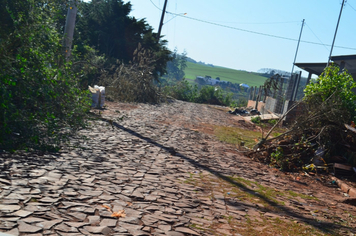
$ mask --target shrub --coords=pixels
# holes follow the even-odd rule
[[[305,95],[304,100],[306,103],[311,105],[317,101],[322,102],[326,104],[333,102],[331,97],[341,99],[341,105],[340,109],[347,110],[350,114],[349,121],[355,117],[356,113],[356,96],[352,89],[356,88],[356,84],[350,74],[346,70],[340,71],[340,68],[336,65],[332,64],[331,66],[327,67],[315,83],[311,83],[307,85],[304,91]]]
[[[174,97],[176,99],[192,102],[219,105],[229,106],[237,103],[232,100],[233,93],[227,93],[220,88],[221,87],[216,87],[207,85],[203,86],[199,91],[197,85],[191,85],[187,80],[183,79],[183,80],[178,82],[174,85],[164,87],[164,92],[166,95]]]
[[[272,120],[268,120],[268,123],[272,125],[274,125],[279,121],[275,119],[270,119]]]
[[[140,43],[134,53],[133,61],[128,64],[122,64],[114,69],[113,74],[109,71],[102,74],[100,80],[101,84],[107,87],[112,87],[112,93],[108,94],[108,98],[113,100],[127,102],[157,103],[161,101],[159,90],[155,83],[155,79],[153,74],[156,58],[150,50],[143,49]]]
[[[202,87],[196,100],[196,102],[200,103],[204,103],[218,105],[223,105],[228,106],[231,104],[232,100],[232,93],[227,93],[223,91],[220,87],[216,87],[207,85]]]
[[[8,1],[1,3],[6,6],[1,8],[0,15],[6,19],[7,23],[0,33],[0,89],[1,93],[0,108],[0,149],[9,150],[35,148],[49,150],[58,150],[62,142],[71,134],[82,127],[85,122],[85,114],[89,107],[89,101],[87,93],[80,90],[75,76],[70,70],[71,65],[61,63],[62,48],[61,44],[62,36],[56,29],[56,21],[59,12],[53,9],[59,8],[57,2],[44,0]]]
[[[261,117],[259,116],[255,116],[257,117],[252,117],[251,119],[251,123],[252,122],[256,124],[260,124],[261,122]]]
[[[168,86],[164,87],[164,93],[167,95],[179,100],[191,102],[195,102],[197,98],[198,94],[198,89],[197,85],[192,85],[185,79],[184,79],[174,84],[176,85]]]

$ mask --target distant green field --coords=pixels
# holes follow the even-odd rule
[[[187,62],[187,67],[184,72],[185,72],[185,78],[192,80],[195,80],[196,76],[210,76],[213,78],[219,77],[222,80],[240,84],[240,83],[244,83],[250,86],[259,86],[264,84],[264,82],[267,78],[259,75],[258,73],[249,72],[236,70],[217,66],[213,67],[200,64],[193,63],[191,62]]]

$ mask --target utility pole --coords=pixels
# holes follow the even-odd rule
[[[163,24],[164,16],[166,11],[167,1],[169,0],[165,0],[165,1],[161,17],[159,28],[157,36],[157,41],[158,43],[161,35],[161,32]]]
[[[70,6],[69,6],[67,14],[65,27],[64,32],[64,39],[63,44],[65,60],[68,61],[71,54],[72,43],[73,39],[75,24],[76,17],[77,13],[77,5],[76,7],[77,2],[76,0],[72,0],[71,2],[70,0]]]
[[[305,20],[306,19],[303,19],[300,33],[298,42],[295,55],[293,64],[291,74],[291,80],[292,78],[293,73],[294,69],[294,66],[297,56],[298,51],[301,38],[302,33]]]
[[[331,60],[331,57],[335,41],[336,37],[339,24],[342,12],[344,6],[345,0],[343,0],[341,7],[340,12],[338,19],[338,20],[335,32],[332,44],[329,57],[328,59],[327,66],[328,67]]]

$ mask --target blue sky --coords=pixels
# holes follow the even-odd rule
[[[332,43],[341,6],[342,0],[250,0],[169,0],[166,11],[179,15],[166,14],[162,31],[163,39],[168,40],[168,48],[172,50],[176,47],[180,53],[186,50],[188,56],[198,61],[240,70],[256,71],[262,68],[272,68],[291,71],[303,19],[306,19],[301,40],[318,44],[313,44],[302,42],[300,44],[296,62],[326,62],[329,56]],[[348,0],[344,6],[332,55],[341,55],[356,54],[356,0]],[[144,18],[157,33],[164,0],[130,0],[132,7],[131,15],[139,19]],[[349,49],[338,48],[337,46],[345,47]],[[270,35],[278,37],[265,36]],[[183,13],[187,13],[184,17]]]

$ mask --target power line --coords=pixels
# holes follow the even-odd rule
[[[162,9],[161,9],[151,0],[150,1],[158,10],[162,11]]]
[[[241,24],[259,25],[265,25],[280,24],[287,24],[296,23],[300,21],[287,21],[285,22],[223,22],[221,23],[226,23]],[[218,22],[217,20],[216,22]]]
[[[319,38],[313,31],[306,22],[305,24],[313,34],[320,42],[325,48],[328,52],[329,50],[326,46]]]
[[[166,13],[181,17],[196,21],[205,23],[217,26],[231,29],[260,35],[270,37],[287,40],[292,41],[298,41],[298,39],[288,38],[289,37],[280,36],[264,33],[248,30],[230,26],[225,25],[212,22],[195,18],[183,15],[181,15],[173,13],[166,11]],[[332,46],[321,43],[313,42],[309,41],[301,40],[301,42],[310,44],[326,46]],[[352,50],[356,50],[356,48],[345,47],[341,46],[333,46],[339,48]]]
[[[347,2],[346,4],[351,7],[355,12],[356,10],[351,4]]]

